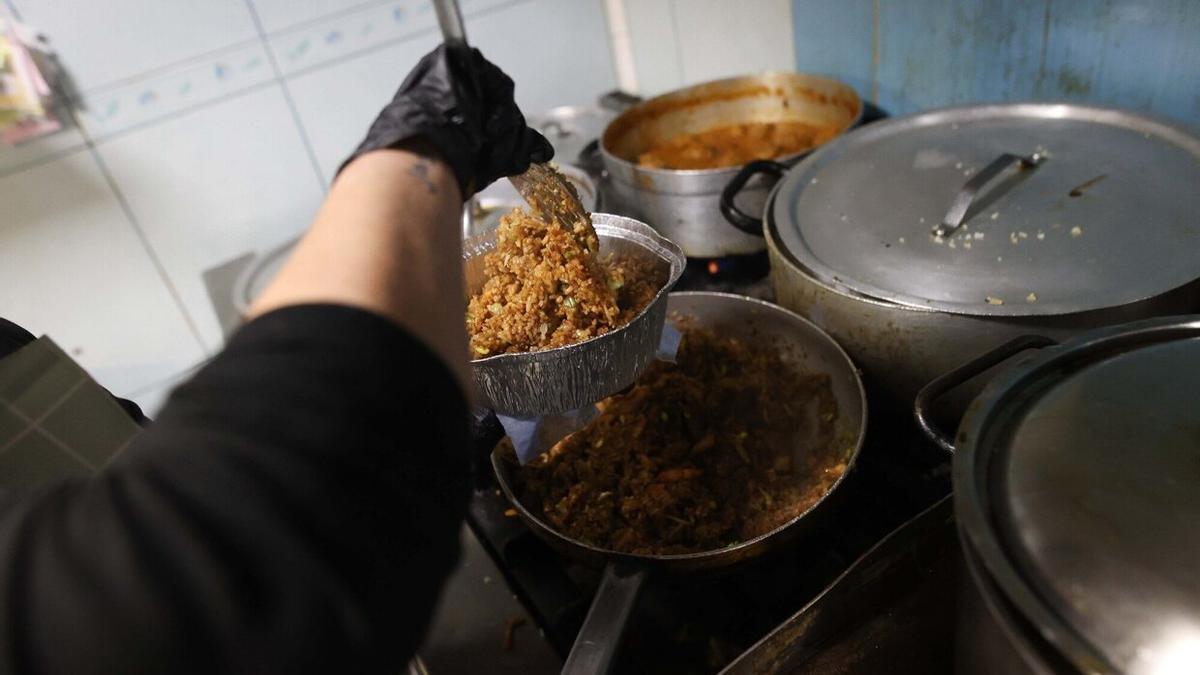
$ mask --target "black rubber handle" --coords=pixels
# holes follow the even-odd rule
[[[929,439],[948,453],[953,454],[956,450],[952,437],[939,428],[933,420],[931,412],[933,402],[950,390],[956,388],[972,378],[1025,350],[1054,346],[1058,344],[1055,340],[1039,335],[1026,335],[1014,339],[991,350],[955,369],[935,379],[923,387],[917,395],[914,404],[914,414],[917,424]]]
[[[721,212],[727,221],[736,228],[748,234],[759,237],[763,237],[763,222],[761,218],[747,214],[736,206],[735,199],[753,176],[762,173],[772,175],[777,179],[781,178],[788,170],[789,166],[770,160],[756,160],[745,164],[730,181],[722,191],[719,204]]]

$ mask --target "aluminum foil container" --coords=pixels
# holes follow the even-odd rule
[[[621,216],[596,213],[591,217],[600,242],[600,254],[626,254],[658,260],[668,280],[647,307],[629,323],[606,334],[564,347],[527,353],[501,354],[471,361],[478,403],[507,416],[530,417],[571,411],[600,400],[629,386],[655,358],[667,312],[667,293],[680,277],[686,262],[682,250],[642,222]],[[495,229],[464,241],[464,270],[468,294],[476,293],[485,282],[484,255],[495,248]]]

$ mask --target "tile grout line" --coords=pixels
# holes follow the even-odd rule
[[[145,80],[175,72],[183,68],[194,65],[199,65],[220,55],[235,51],[259,43],[258,37],[252,37],[247,39],[231,43],[177,60],[173,62],[131,75],[119,78],[77,90],[77,97],[67,97],[73,103],[81,103],[83,99],[133,85]]]
[[[36,418],[31,418],[18,409],[9,401],[2,399],[0,401],[11,413],[21,418],[29,426],[21,432],[8,441],[0,450],[0,455],[15,446],[22,439],[36,431],[50,440],[74,458],[82,463],[88,468],[95,471],[95,467],[47,431],[41,427],[41,423],[57,410],[77,391],[89,381],[89,375],[83,374],[77,382],[67,389],[49,408]]]
[[[294,33],[312,27],[317,26],[326,21],[352,15],[367,9],[385,5],[394,0],[367,0],[363,2],[350,7],[346,7],[323,15],[284,26],[268,32],[263,33],[268,37],[280,37],[290,33]]]
[[[881,32],[880,19],[880,0],[873,0],[872,7],[872,35],[871,58],[871,98],[874,105],[879,106],[880,87],[879,80],[879,71],[881,59],[880,48],[880,36]]]
[[[327,182],[312,144],[288,85],[284,78],[274,51],[268,41],[263,25],[252,0],[244,0],[262,45],[267,54],[267,58],[274,75],[274,80],[278,85],[288,108],[299,136],[318,182],[318,188],[323,193],[327,191]]]
[[[208,350],[201,336],[199,329],[190,313],[187,309],[177,288],[170,278],[164,265],[152,246],[131,206],[103,158],[89,132],[82,125],[75,108],[68,107],[69,114],[84,140],[86,147],[131,227],[142,245],[186,323],[202,352],[207,355]]]
[[[678,25],[677,8],[676,0],[668,0],[671,19],[671,29],[672,37],[674,42],[677,71],[679,76],[679,86],[686,86],[687,80],[685,70],[682,42]]]
[[[287,73],[283,78],[290,79],[312,73],[353,60],[359,57],[374,53],[416,38],[439,33],[439,28],[435,25],[429,27],[419,28],[365,47],[332,57],[326,61],[301,67]],[[474,18],[483,17],[524,4],[533,0],[509,0],[465,15],[464,20]]]
[[[62,149],[0,170],[0,178],[8,177],[107,142],[125,135],[151,127],[244,95],[265,89],[277,83],[276,79],[272,79],[220,94],[210,99],[139,122],[120,129],[92,136],[86,132],[71,105],[67,105],[68,113],[82,138],[78,146]],[[437,27],[429,27],[414,30],[370,46],[331,58],[326,61],[299,68],[277,79],[284,81],[329,68],[437,31]],[[488,7],[471,14],[470,17],[482,17],[526,3],[532,0],[511,0],[504,3]],[[209,58],[245,46],[260,39],[255,40],[240,42],[220,50],[206,53],[203,58]],[[149,74],[143,74],[123,81],[123,85],[131,84],[154,74],[163,74],[170,71],[156,70]],[[79,100],[63,93],[62,99],[71,104],[80,104]],[[87,94],[101,93],[115,86],[87,90]],[[176,66],[203,60],[200,56],[174,64]],[[323,173],[319,171],[321,190],[325,189]],[[273,60],[274,55],[269,46],[265,45],[268,57]],[[312,20],[313,25],[321,20]],[[377,4],[386,4],[387,0]]]
[[[1045,5],[1041,38],[1041,43],[1039,65],[1034,85],[1034,96],[1040,96],[1042,92],[1046,73],[1046,63],[1049,40],[1049,33],[1051,21],[1051,8],[1052,0],[1045,0]]]
[[[30,170],[35,169],[46,164],[69,156],[87,150],[86,144],[81,141],[78,145],[72,146],[68,148],[53,151],[30,160],[7,167],[0,170],[0,179],[15,175]]]
[[[246,86],[198,103],[194,103],[187,107],[165,113],[160,116],[132,124],[126,127],[101,134],[92,139],[95,145],[99,146],[117,138],[167,122],[175,120],[196,112],[254,93],[267,89],[276,84],[272,78],[267,80]]]

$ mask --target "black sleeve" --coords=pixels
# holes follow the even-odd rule
[[[386,320],[366,312],[332,305],[283,309],[253,321],[234,335],[224,352],[174,393],[160,417],[115,464],[95,480],[58,485],[42,494],[0,505],[0,672],[84,675],[95,673],[399,673],[421,639],[441,585],[458,557],[458,531],[467,498],[466,448],[468,440],[466,401],[447,367],[423,344]]]

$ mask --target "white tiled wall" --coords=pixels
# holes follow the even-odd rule
[[[156,410],[171,387],[220,346],[221,335],[201,278],[202,271],[250,250],[268,250],[300,233],[312,216],[335,169],[417,59],[439,41],[430,2],[420,0],[8,0],[22,19],[49,36],[81,97],[75,111],[81,126],[19,148],[0,148],[0,315],[55,338],[107,387]],[[461,0],[469,39],[515,77],[518,101],[529,112],[590,100],[615,86],[602,0]]]
[[[300,235],[317,210],[323,185],[311,164],[278,86],[238,95],[97,144],[97,150],[123,191],[131,211],[199,329],[206,348],[215,350],[222,342],[222,334],[201,277],[205,268],[248,251],[265,250]]]
[[[16,0],[14,4],[24,21],[50,37],[78,87],[85,91],[171,67],[178,62],[256,38],[256,32],[245,2],[236,0]]]
[[[649,96],[684,86],[709,80],[770,70],[795,70],[791,0],[623,0],[637,74],[639,94]]]
[[[38,334],[48,334],[103,384],[119,392],[129,392],[186,367],[204,356],[201,346],[155,268],[100,171],[94,157],[82,151],[0,179],[3,214],[0,231],[0,314]]]

